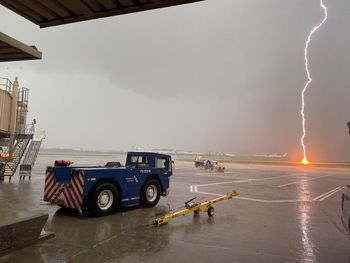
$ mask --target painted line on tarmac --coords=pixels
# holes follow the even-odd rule
[[[331,175],[323,175],[325,176],[313,177],[315,178],[301,180],[288,183],[277,186],[277,187],[281,188],[287,186],[295,184],[301,184],[299,183],[310,181],[315,180],[326,177],[328,177]]]
[[[213,193],[207,192],[198,191],[197,187],[195,185],[194,187],[192,186],[191,185],[190,192],[203,194],[215,196],[221,196],[222,194]]]
[[[197,186],[200,187],[210,186],[217,185],[227,184],[236,183],[236,184],[239,183],[250,182],[251,180],[252,179],[248,179],[244,180],[237,180],[222,182],[215,183],[203,184],[195,185],[196,188]]]
[[[252,198],[237,196],[234,198],[237,199],[251,201],[263,203],[289,203],[306,202],[314,202],[314,200],[269,200]],[[209,192],[198,191],[197,186],[193,185],[191,185],[190,190],[191,192],[203,194],[207,195],[218,196],[222,196],[222,194],[213,193]]]
[[[314,198],[313,200],[316,201],[322,201],[328,198],[344,188],[344,186],[339,186],[335,188]]]
[[[234,183],[238,184],[238,183],[255,182],[269,180],[278,179],[288,177],[290,177],[290,175],[284,175],[280,176],[277,176],[264,178],[258,179],[249,179],[235,180],[223,182],[213,183],[206,184],[202,184],[194,185],[195,186],[202,187],[207,186],[218,185]]]
[[[216,178],[233,179],[238,179],[242,180],[243,179],[247,179],[245,178],[239,177],[235,177],[235,175],[231,173],[227,173],[223,174],[224,173],[212,174],[196,173],[193,175],[200,177],[212,178],[210,177]]]
[[[227,171],[223,172],[202,172],[204,173],[197,172],[192,174],[200,176],[206,175],[211,176],[217,176],[221,175],[225,176],[230,175],[235,175],[235,173]]]
[[[246,200],[251,201],[265,203],[290,203],[307,202],[313,202],[313,200],[269,200],[259,199],[244,197],[237,196],[236,199]]]
[[[341,190],[345,186],[339,186],[327,192],[320,195],[313,199],[309,200],[300,200],[296,199],[286,200],[272,200],[260,199],[245,197],[240,196],[234,197],[237,199],[251,201],[263,203],[292,203],[319,202],[323,201],[336,193]],[[208,195],[217,196],[221,196],[222,194],[200,191],[199,192],[198,187],[210,186],[215,185],[228,184],[234,182],[238,183],[236,182],[238,181],[228,181],[230,182],[213,183],[209,184],[193,185],[190,186],[190,192]],[[262,180],[267,180],[272,178],[265,178],[263,179],[259,179]],[[249,181],[254,181],[254,179],[250,179]],[[245,180],[246,183],[249,180]]]

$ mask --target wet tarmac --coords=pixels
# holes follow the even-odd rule
[[[0,200],[2,204],[0,211],[0,220],[17,213],[40,212],[49,213],[50,217],[45,229],[56,233],[56,238],[33,245],[0,258],[0,262],[350,262],[350,241],[340,221],[341,204],[340,187],[350,182],[350,169],[307,168],[283,166],[230,164],[224,174],[205,171],[193,167],[192,163],[177,163],[177,170],[171,180],[170,196],[161,199],[157,207],[145,209],[140,208],[126,209],[107,217],[91,218],[75,213],[66,212],[42,201],[45,165],[51,163],[57,156],[40,155],[31,183],[13,178],[12,183],[6,182],[0,184]],[[204,199],[212,198],[234,189],[238,191],[239,197],[216,204],[214,217],[210,218],[204,213],[197,216],[188,215],[174,220],[168,224],[159,228],[151,226],[152,219],[168,209],[182,206],[184,202],[195,196]],[[92,160],[99,162],[110,161],[110,158],[103,156],[90,156],[81,161],[88,163]]]

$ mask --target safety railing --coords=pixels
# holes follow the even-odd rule
[[[21,87],[18,91],[17,113],[16,124],[16,133],[19,134],[28,134],[27,132],[26,123],[28,108],[28,101],[29,89]]]
[[[1,77],[0,78],[0,89],[3,90],[4,90],[11,94],[12,92],[12,83],[9,79]]]
[[[21,104],[26,104],[27,106],[28,102],[29,89],[23,87],[19,89],[18,94],[18,102],[23,103]]]
[[[36,119],[33,119],[32,123],[27,125],[26,129],[26,133],[25,134],[33,135],[35,131],[35,129]]]

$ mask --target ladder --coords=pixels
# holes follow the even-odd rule
[[[31,172],[36,160],[41,146],[42,140],[32,140],[30,144],[23,160],[20,166],[20,180],[23,179],[24,181],[25,177],[25,176],[29,176],[29,181],[31,178]]]

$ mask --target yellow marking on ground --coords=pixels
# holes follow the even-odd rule
[[[326,177],[331,176],[329,175],[323,175],[325,176],[321,176],[313,178],[301,180],[288,183],[277,186],[278,187],[282,188],[283,187],[295,184],[298,184],[303,182],[315,180]]]

